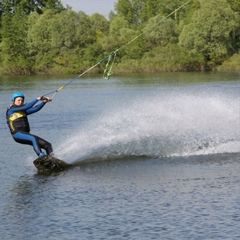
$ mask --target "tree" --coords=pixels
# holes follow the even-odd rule
[[[1,59],[3,63],[3,66],[7,72],[13,71],[18,74],[28,74],[32,72],[31,68],[31,64],[28,58],[28,50],[26,47],[26,40],[28,25],[27,15],[24,12],[21,4],[17,4],[14,9],[15,13],[13,15],[10,11],[6,11],[2,18],[2,39],[0,47],[2,53],[1,55]],[[11,6],[7,5],[6,4],[5,8],[10,10]]]
[[[95,13],[90,17],[91,27],[92,30],[96,40],[98,41],[99,40],[104,36],[102,35],[107,35],[109,31],[109,23],[104,16],[101,15],[97,13]]]
[[[227,0],[229,3],[232,9],[233,10],[239,12],[240,12],[240,1],[238,0]]]
[[[3,12],[5,12],[5,9],[10,12],[13,13],[15,12],[16,6],[21,5],[23,12],[28,15],[33,12],[38,12],[36,13],[42,14],[44,8],[51,9],[56,9],[60,11],[64,9],[62,4],[60,0],[3,0],[3,1],[0,6],[0,8],[2,4]],[[5,8],[6,4],[9,7]]]
[[[140,21],[143,23],[147,23],[149,19],[153,17],[158,15],[161,11],[161,1],[157,0],[147,0],[146,2],[145,0],[142,6],[141,11],[139,14]]]
[[[224,60],[232,54],[233,46],[233,40],[230,34],[237,29],[238,25],[236,22],[236,15],[230,7],[229,3],[225,0],[203,0],[202,4],[200,9],[195,12],[192,18],[192,22],[185,26],[179,38],[179,45],[186,47],[190,51],[202,54],[207,62],[212,66],[222,63]]]
[[[163,16],[167,16],[172,13],[181,6],[186,3],[186,0],[161,0],[163,1],[155,0],[119,0],[116,5],[115,8],[118,14],[125,16],[127,20],[130,24],[134,24],[137,25],[145,23],[151,18],[158,15],[159,14]],[[175,20],[179,20],[179,16],[184,12],[184,9],[180,10],[182,11],[177,11],[170,17]],[[190,9],[189,4],[191,7],[193,6],[200,2],[197,0],[193,0],[184,7],[188,10]]]
[[[162,46],[166,45],[171,42],[173,42],[171,43],[177,42],[177,37],[175,27],[176,29],[175,22],[175,21],[171,19],[165,19],[159,15],[157,15],[149,20],[144,29],[145,33],[146,31],[146,36],[148,47],[151,49],[157,46],[162,45]]]
[[[83,48],[89,42],[88,38],[93,39],[93,37],[87,34],[89,29],[90,25],[89,17],[82,12],[77,13],[69,9],[56,14],[54,10],[48,10],[43,13],[45,14],[39,15],[36,13],[29,16],[29,20],[30,24],[28,32],[28,44],[29,50],[31,54],[35,60],[35,67],[37,71],[46,71],[49,67],[53,69],[53,66],[58,64],[62,65],[67,66],[71,55],[69,52],[71,52],[75,49]],[[83,54],[83,50],[81,50],[81,54],[75,52],[79,57]],[[86,27],[86,22],[88,23]]]
[[[235,53],[236,52],[240,50],[240,40],[239,42],[240,36],[240,1],[238,0],[227,0],[229,3],[233,11],[234,10],[236,13],[236,20],[238,24],[239,27],[234,31],[232,32],[232,36],[234,40],[233,48],[235,49]]]
[[[137,26],[143,24],[145,19],[146,22],[146,17],[148,13],[146,12],[147,10],[147,6],[145,9],[144,16],[142,19],[142,13],[145,3],[146,5],[147,0],[120,0],[116,3],[115,8],[117,12],[120,16],[124,16],[126,20],[127,20],[129,24]],[[150,0],[152,1],[154,0]]]
[[[2,16],[4,12],[4,4],[1,0],[0,5],[0,24],[1,22]],[[1,23],[0,25],[1,27]]]
[[[49,69],[60,72],[65,68],[69,68],[73,71],[80,70],[86,65],[90,65],[102,53],[102,49],[100,43],[97,43],[102,34],[108,32],[108,27],[106,19],[102,16],[98,15],[94,15],[90,17],[81,11],[77,13],[69,9],[68,9],[56,14],[54,10],[46,10],[41,16],[36,13],[29,16],[28,47],[32,57],[35,59],[35,71],[49,71]]]
[[[134,13],[133,7],[131,1],[132,0],[118,0],[118,1],[115,6],[115,8],[117,12],[117,14],[123,17],[124,15],[124,17],[128,22],[129,23],[133,23]]]

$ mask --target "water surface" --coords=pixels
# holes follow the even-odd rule
[[[240,73],[163,73],[161,74],[138,74],[119,76],[113,76],[108,82],[100,76],[88,76],[74,81],[56,94],[53,102],[49,103],[39,112],[29,117],[33,133],[52,142],[56,156],[70,163],[74,163],[75,167],[59,174],[39,175],[31,162],[37,157],[31,147],[18,144],[12,140],[5,122],[6,107],[10,104],[11,95],[16,91],[23,91],[27,101],[56,90],[76,77],[74,76],[50,76],[4,77],[0,78],[1,130],[1,150],[0,167],[2,183],[0,189],[1,239],[51,239],[208,239],[239,239],[240,220],[239,216],[240,196],[239,192],[240,174],[240,137],[239,133],[240,109]]]

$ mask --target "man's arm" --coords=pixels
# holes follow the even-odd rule
[[[12,108],[8,110],[8,114],[10,115],[16,112],[21,111],[26,111],[28,109],[33,107],[38,101],[38,99],[34,99],[34,100],[20,107]]]
[[[26,111],[28,115],[29,115],[38,111],[41,110],[46,103],[47,102],[41,102],[41,103],[34,107],[27,109],[27,111]]]
[[[29,115],[38,111],[42,109],[45,104],[50,101],[52,101],[52,99],[48,97],[42,96],[36,99],[39,101],[41,100],[42,102],[38,105],[35,107],[33,107],[29,109],[26,111],[28,115]]]

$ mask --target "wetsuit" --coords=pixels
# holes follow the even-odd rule
[[[38,105],[34,107],[34,105],[38,102],[38,98],[22,106],[18,106],[13,104],[8,108],[6,113],[7,123],[14,140],[19,143],[25,144],[32,145],[34,149],[38,156],[41,152],[41,148],[45,150],[48,156],[53,150],[52,151],[52,146],[50,143],[43,139],[37,136],[30,134],[30,127],[27,116],[38,111],[42,109],[46,102],[42,102]]]

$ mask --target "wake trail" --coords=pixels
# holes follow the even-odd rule
[[[240,152],[239,123],[239,100],[232,97],[220,95],[209,96],[209,94],[181,94],[173,93],[165,95],[156,95],[148,97],[132,99],[103,113],[95,119],[91,119],[88,123],[76,130],[74,134],[60,144],[56,150],[58,157],[62,159],[76,160],[91,158],[100,158],[104,159],[125,156],[149,156],[153,157],[172,156],[183,156],[229,152]]]

